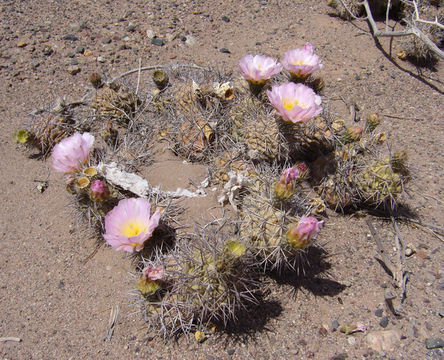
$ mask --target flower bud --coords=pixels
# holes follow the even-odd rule
[[[377,113],[373,113],[369,115],[367,119],[367,127],[370,132],[374,130],[380,123],[381,125],[382,120],[381,116]]]
[[[341,136],[341,141],[343,144],[347,144],[360,140],[363,130],[361,127],[357,126],[351,126],[346,129],[345,133]]]
[[[294,225],[288,229],[286,236],[288,243],[293,247],[299,249],[303,249],[310,245],[313,238],[315,238],[323,225],[324,221],[318,221],[315,217],[311,216],[309,217],[303,216],[297,225]]]
[[[146,280],[156,281],[157,280],[162,280],[164,277],[164,268],[161,266],[156,267],[146,266],[142,271],[142,277]]]
[[[90,187],[90,199],[96,202],[101,202],[109,198],[110,192],[107,185],[102,181],[100,180],[94,180]]]
[[[104,85],[103,84],[101,76],[98,73],[94,72],[89,76],[89,80],[93,87],[96,89],[97,89]]]

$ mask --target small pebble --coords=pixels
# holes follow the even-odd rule
[[[158,46],[162,46],[164,45],[164,41],[161,39],[157,37],[153,37],[151,42],[152,44]]]
[[[405,256],[409,257],[413,255],[414,254],[414,250],[412,248],[408,247],[407,247],[405,251]]]
[[[110,44],[112,41],[112,39],[110,38],[104,38],[102,41],[103,44]]]
[[[335,355],[335,356],[330,359],[332,360],[343,360],[347,359],[348,355],[345,353],[340,353],[342,354]]]
[[[80,54],[84,54],[85,50],[86,49],[82,46],[80,46],[76,48],[76,53]]]
[[[388,317],[383,317],[379,323],[380,326],[384,328],[386,328],[388,324],[389,320],[388,321]]]
[[[347,340],[350,345],[354,345],[356,342],[356,338],[352,336],[351,336],[347,338]]]
[[[182,35],[179,37],[182,42],[185,42],[187,39],[187,37],[183,35]]]
[[[444,310],[442,310],[439,312],[439,315],[442,319],[444,316]]]
[[[154,32],[154,31],[149,29],[149,30],[146,31],[146,34],[149,39],[152,39],[156,37],[155,33]]]
[[[336,331],[337,330],[339,326],[339,322],[337,320],[333,320],[335,321],[332,321],[332,327],[333,331]]]
[[[137,26],[137,25],[133,23],[129,23],[129,24],[126,29],[129,32],[134,32],[136,30]]]
[[[71,60],[71,65],[78,65],[79,64],[78,60],[74,59]]]
[[[69,72],[71,75],[75,75],[80,72],[80,68],[78,66],[74,65],[71,65],[67,67],[68,74]]]
[[[17,47],[22,48],[28,45],[25,41],[20,41],[17,43]]]
[[[227,354],[231,356],[232,355],[235,353],[235,349],[228,349],[227,352]]]
[[[190,35],[189,35],[186,37],[185,44],[189,46],[193,46],[195,45],[197,41],[196,38]]]
[[[383,313],[383,309],[378,309],[375,311],[375,315],[378,317],[382,317]]]
[[[102,56],[98,56],[97,59],[98,62],[103,63],[107,60]]]
[[[231,54],[231,52],[226,48],[221,48],[219,51],[222,53]]]
[[[66,35],[62,38],[62,40],[77,41],[78,41],[78,37],[74,35],[70,34]]]
[[[71,52],[66,55],[70,58],[74,58],[75,54]]]
[[[425,340],[425,344],[427,349],[431,349],[442,348],[444,347],[444,340],[443,340],[440,338],[429,338]]]
[[[229,18],[226,16],[222,16],[221,20],[222,18],[222,21],[229,23],[230,22],[230,18]]]

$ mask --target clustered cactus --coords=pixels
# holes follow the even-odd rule
[[[88,121],[77,119],[72,107],[64,105],[52,110],[47,120],[33,123],[15,134],[17,142],[37,144],[43,152],[52,152],[51,159],[54,170],[65,174],[68,191],[73,195],[76,205],[114,249],[134,253],[137,266],[139,303],[151,331],[165,338],[214,328],[222,329],[230,322],[235,322],[240,312],[261,300],[260,278],[267,273],[298,272],[304,268],[306,250],[312,246],[324,223],[319,217],[327,207],[340,211],[365,207],[394,207],[409,176],[406,153],[401,151],[387,157],[378,149],[385,136],[376,132],[383,119],[377,114],[370,115],[364,127],[348,125],[341,119],[334,119],[322,109],[320,91],[323,80],[312,75],[323,66],[310,43],[305,47],[285,52],[282,65],[270,57],[246,55],[238,64],[242,79],[233,79],[202,68],[165,68],[154,71],[146,96],[119,82],[105,83],[98,74],[91,74],[92,96],[87,106]],[[156,194],[147,186],[144,193],[113,183],[101,169],[101,164],[115,160],[126,171],[151,164],[150,144],[157,139],[167,141],[174,153],[184,159],[208,165],[211,181],[223,187],[239,175],[249,180],[232,186],[239,188],[236,211],[200,226],[191,234],[179,231],[179,214],[183,210],[167,196]]]

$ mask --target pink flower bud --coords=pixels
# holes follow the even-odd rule
[[[295,248],[299,249],[303,249],[311,244],[311,240],[315,238],[323,225],[324,221],[318,221],[315,217],[311,216],[310,217],[302,216],[298,224],[293,226],[289,228],[286,235],[288,243]]]
[[[109,197],[110,193],[108,187],[103,181],[99,180],[94,180],[90,187],[90,196],[91,200],[98,202],[101,202],[105,200]]]
[[[148,266],[142,270],[142,278],[146,280],[156,281],[157,280],[162,280],[164,276],[164,269],[162,266],[154,267]]]
[[[289,184],[293,182],[300,176],[300,172],[298,169],[298,168],[293,167],[284,170],[281,177],[280,182],[284,184]]]

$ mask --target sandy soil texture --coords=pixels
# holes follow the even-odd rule
[[[0,28],[0,196],[0,358],[5,359],[300,359],[441,359],[441,349],[427,349],[426,341],[444,338],[443,188],[444,168],[443,67],[441,61],[432,69],[418,68],[395,57],[401,42],[382,38],[379,43],[358,28],[368,31],[366,22],[352,24],[337,17],[324,1],[255,0],[223,1],[186,0],[160,1],[27,0],[23,1],[2,1]],[[227,333],[212,335],[203,343],[183,338],[165,343],[160,339],[147,339],[145,324],[130,292],[134,290],[133,265],[129,257],[106,246],[96,249],[96,241],[79,228],[72,213],[62,176],[51,170],[49,162],[35,160],[14,142],[13,133],[28,121],[31,111],[52,105],[58,97],[65,96],[68,101],[80,100],[91,88],[87,76],[96,71],[109,78],[139,67],[160,64],[194,64],[211,67],[228,74],[237,72],[237,64],[244,54],[265,54],[279,59],[285,51],[304,45],[308,41],[313,44],[324,65],[319,74],[327,83],[322,95],[324,105],[340,117],[350,117],[348,104],[359,103],[363,119],[372,112],[379,112],[385,118],[381,128],[390,137],[392,148],[407,150],[413,176],[402,199],[419,221],[436,228],[399,222],[399,231],[412,253],[406,260],[405,268],[409,273],[406,298],[400,307],[401,291],[376,259],[378,249],[366,223],[370,217],[391,260],[397,260],[396,234],[390,221],[363,213],[343,215],[329,211],[318,240],[327,253],[321,264],[313,253],[313,264],[304,275],[284,280],[268,278],[269,293],[263,307],[254,310],[243,319],[242,326]],[[206,169],[168,166],[170,158],[164,155],[146,172],[150,181],[174,190],[203,180]],[[186,200],[190,216],[198,218],[217,202],[215,193],[208,200]],[[366,332],[346,335],[338,330],[335,321],[341,326],[346,323],[364,323]],[[380,339],[385,333],[393,338],[383,351],[371,348],[369,337]],[[111,340],[106,340],[110,314],[118,305],[119,313]],[[385,299],[389,291],[395,295],[393,306],[399,314],[395,316]],[[164,42],[162,46],[154,45],[149,35],[151,31]],[[49,185],[42,193],[38,186],[47,181]],[[21,338],[21,342],[11,341],[5,337]]]

